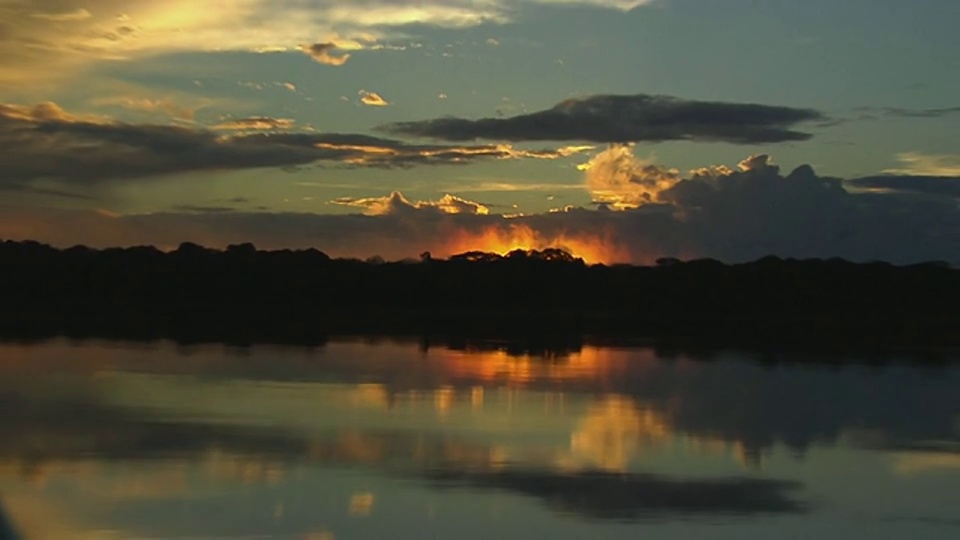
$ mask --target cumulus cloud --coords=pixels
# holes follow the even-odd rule
[[[488,207],[479,203],[448,194],[435,201],[423,201],[411,202],[399,192],[395,191],[386,197],[354,198],[340,198],[330,201],[332,204],[351,207],[362,208],[367,215],[379,215],[400,214],[411,211],[422,210],[430,210],[447,214],[462,214],[485,215],[490,213]]]
[[[360,102],[361,103],[368,106],[381,107],[389,106],[389,102],[385,100],[382,96],[377,93],[361,89],[358,93]]]
[[[348,61],[351,55],[347,53],[336,55],[332,53],[338,48],[335,43],[330,42],[326,43],[317,43],[310,45],[301,46],[301,50],[307,54],[315,61],[319,63],[331,66],[342,66]]]
[[[551,140],[571,140],[601,142],[652,142],[681,140],[718,141],[733,143],[769,143],[810,139],[811,135],[794,129],[797,124],[823,118],[822,113],[809,109],[754,104],[694,101],[672,97],[638,94],[634,95],[598,95],[564,101],[547,110],[505,118],[486,118],[474,120],[458,118],[444,118],[388,124],[380,128],[385,132],[454,141],[481,139],[516,141]]]
[[[634,156],[632,148],[626,145],[614,145],[607,150],[600,153],[588,162],[577,167],[585,172],[587,189],[591,192],[595,202],[620,209],[631,208],[658,201],[660,193],[673,186],[682,179],[677,169],[667,169],[650,162],[639,160]]]
[[[34,238],[63,246],[81,243],[97,246],[151,244],[171,248],[186,240],[218,247],[249,240],[264,248],[316,247],[333,255],[364,258],[376,254],[392,259],[415,257],[424,250],[440,257],[471,250],[508,251],[515,248],[540,249],[551,247],[566,249],[588,261],[650,263],[661,257],[709,257],[731,262],[752,260],[771,254],[787,257],[842,257],[857,261],[883,260],[901,264],[939,259],[960,265],[960,216],[955,199],[904,195],[897,193],[848,192],[840,179],[820,176],[806,164],[784,175],[768,156],[759,155],[746,159],[735,168],[717,166],[696,170],[665,187],[638,191],[634,183],[644,185],[643,159],[631,164],[622,149],[605,157],[622,161],[610,170],[622,180],[603,184],[613,194],[638,205],[613,212],[613,206],[598,209],[566,208],[559,212],[510,217],[492,213],[482,204],[449,195],[435,201],[412,202],[396,192],[384,197],[341,199],[334,203],[363,209],[365,214],[336,215],[229,212],[177,212],[142,215],[112,216],[90,212],[0,208],[0,238]]]
[[[544,150],[517,149],[509,145],[447,145],[411,144],[396,140],[357,134],[290,132],[292,120],[264,117],[238,119],[220,124],[215,130],[198,127],[119,123],[108,118],[73,114],[52,103],[42,103],[34,106],[0,104],[0,166],[4,173],[0,178],[0,188],[22,187],[35,182],[60,182],[74,185],[159,176],[172,173],[292,166],[329,163],[342,166],[391,168],[421,165],[463,164],[485,159],[556,159],[584,151],[587,147],[568,147]],[[235,132],[223,134],[222,129]]]

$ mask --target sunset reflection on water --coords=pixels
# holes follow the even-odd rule
[[[705,528],[702,518],[740,523],[739,533],[761,537],[797,516],[818,520],[806,501],[816,499],[929,516],[945,508],[945,488],[957,486],[956,447],[956,369],[945,369],[935,381],[907,366],[869,373],[855,366],[839,371],[784,367],[771,369],[732,355],[706,363],[681,356],[663,360],[653,349],[609,348],[579,344],[552,350],[494,342],[461,343],[451,346],[387,340],[347,340],[317,348],[196,346],[50,343],[0,346],[0,422],[7,436],[0,443],[0,494],[12,522],[32,538],[249,537],[369,537],[389,526],[410,534],[449,536],[468,522],[476,537],[521,535],[502,520],[533,521],[562,538],[600,533],[631,538],[639,526],[654,536],[674,522]],[[885,396],[897,396],[910,413],[888,405]],[[870,482],[871,491],[850,491],[857,482]]]

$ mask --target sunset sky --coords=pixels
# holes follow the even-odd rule
[[[594,262],[649,262],[663,256],[748,260],[769,254],[905,262],[936,259],[960,263],[960,37],[955,28],[960,10],[955,0],[476,0],[0,0],[0,238],[98,246],[152,244],[168,249],[188,240],[214,247],[251,240],[261,248],[316,247],[336,256],[404,258],[429,250],[439,257],[471,249],[563,247]]]

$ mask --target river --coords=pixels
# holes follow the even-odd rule
[[[960,362],[919,366],[892,358],[881,365],[866,358],[760,355],[731,351],[697,355],[648,348],[581,345],[551,350],[494,342],[443,344],[385,339],[340,339],[315,347],[194,345],[59,340],[0,344],[0,479],[0,539],[253,539],[328,540],[380,538],[528,539],[605,538],[959,538],[960,531]]]

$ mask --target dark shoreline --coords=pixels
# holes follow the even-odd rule
[[[168,336],[144,337],[140,335],[109,333],[92,333],[20,334],[0,333],[0,345],[34,346],[63,340],[74,345],[95,344],[149,346],[174,345],[179,348],[219,346],[235,350],[262,347],[322,348],[334,343],[396,343],[419,347],[423,352],[439,349],[481,354],[494,351],[515,358],[530,358],[545,361],[563,361],[589,347],[620,349],[651,349],[658,358],[665,360],[682,359],[700,361],[712,361],[730,354],[762,364],[869,365],[905,364],[934,367],[960,363],[960,347],[877,346],[872,344],[846,343],[817,344],[813,343],[684,340],[667,338],[605,335],[525,336],[357,333],[349,334],[315,335],[306,341],[276,336],[252,341],[235,336],[209,336],[205,338]]]
[[[186,343],[323,345],[331,336],[360,335],[410,336],[427,341],[499,340],[548,344],[598,342],[637,343],[678,350],[824,351],[935,355],[960,351],[960,271],[940,262],[897,267],[886,263],[857,264],[841,260],[797,260],[768,257],[752,263],[729,265],[710,260],[683,262],[668,259],[653,267],[587,265],[561,252],[518,252],[505,257],[475,253],[444,260],[390,263],[331,259],[319,251],[258,251],[248,244],[217,252],[187,243],[169,254],[150,248],[95,250],[80,248],[61,250],[35,243],[0,242],[0,340],[40,340],[57,336],[148,341],[163,339]]]

